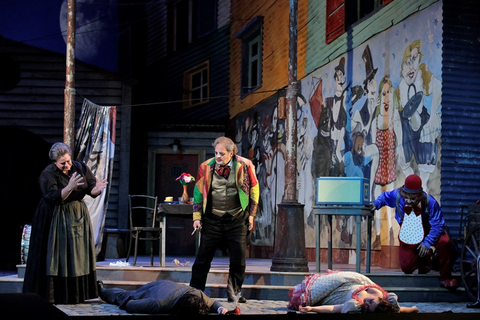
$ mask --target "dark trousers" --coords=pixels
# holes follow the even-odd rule
[[[204,291],[207,278],[211,266],[211,262],[217,249],[226,245],[230,257],[229,274],[227,288],[227,293],[228,297],[233,298],[236,294],[240,293],[244,281],[246,264],[245,258],[246,254],[247,218],[242,211],[238,216],[234,217],[228,214],[221,217],[216,216],[212,214],[205,214],[202,219],[202,224],[200,246],[194,263],[192,267],[192,274],[190,286],[198,289]]]
[[[432,250],[424,257],[419,257],[417,249],[418,245],[411,245],[405,244],[400,241],[399,252],[399,258],[402,271],[407,274],[410,274],[417,269],[419,274],[426,274],[431,270],[432,266],[431,260],[432,254]],[[433,246],[438,254],[440,268],[439,275],[440,280],[451,279],[452,275],[451,273],[454,261],[453,261],[450,239],[446,231],[443,231],[439,238]]]
[[[99,293],[100,298],[106,302],[110,304],[121,305],[125,300],[125,299],[130,293],[129,291],[119,288],[110,288],[106,289],[102,289]]]

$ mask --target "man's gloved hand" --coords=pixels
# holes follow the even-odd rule
[[[370,203],[369,207],[371,212],[374,213],[376,210],[376,208],[374,204],[372,203]]]
[[[417,248],[420,257],[424,257],[428,254],[429,250],[429,249],[426,245],[422,244],[420,244]]]

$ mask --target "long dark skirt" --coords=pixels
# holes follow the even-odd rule
[[[51,303],[60,304],[74,304],[98,297],[96,282],[95,259],[95,250],[90,219],[87,208],[83,201],[76,201],[56,206],[51,205],[48,201],[41,200],[33,219],[30,243],[23,288],[23,293],[37,293]]]

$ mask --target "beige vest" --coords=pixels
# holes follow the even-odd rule
[[[218,175],[217,171],[214,171],[211,188],[212,192],[212,213],[220,217],[227,213],[233,216],[238,215],[242,210],[239,197],[235,179],[235,175],[233,169],[229,176],[228,180]]]

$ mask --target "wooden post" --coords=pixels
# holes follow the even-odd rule
[[[75,111],[75,40],[76,18],[76,0],[68,0],[67,17],[67,33],[66,66],[66,77],[64,95],[64,126],[63,139],[65,144],[69,145],[72,150],[74,149]]]

